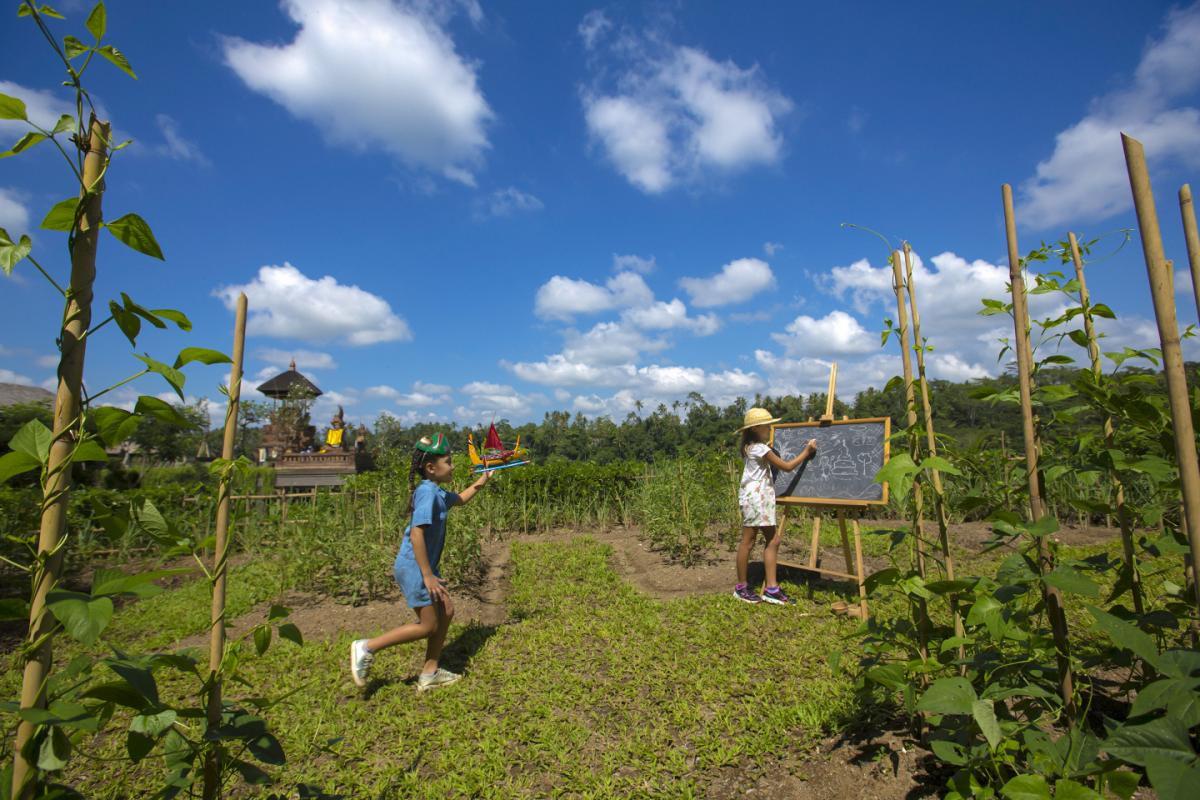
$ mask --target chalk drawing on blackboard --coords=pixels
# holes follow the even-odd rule
[[[831,423],[795,423],[772,426],[772,444],[784,460],[794,457],[810,439],[817,439],[817,452],[814,458],[804,463],[795,471],[778,473],[775,482],[777,500],[782,503],[864,505],[887,504],[887,487],[875,482],[874,477],[887,460],[890,431],[890,418],[872,418],[857,420],[844,420]]]

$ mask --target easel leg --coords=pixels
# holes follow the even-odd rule
[[[847,573],[853,573],[854,569],[848,536],[844,511],[838,510],[837,514],[846,568]]]
[[[865,621],[868,616],[867,594],[865,586],[865,573],[862,552],[860,530],[858,519],[853,519],[852,524],[854,542],[856,569],[855,573],[857,577],[860,601],[861,617]]]
[[[819,512],[814,511],[812,526],[812,538],[810,554],[808,565],[810,569],[817,569],[819,560],[820,536],[822,517]]]

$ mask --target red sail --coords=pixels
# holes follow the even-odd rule
[[[493,423],[489,429],[484,445],[484,450],[503,450],[504,447],[496,430]]]

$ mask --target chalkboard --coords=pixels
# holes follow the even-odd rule
[[[852,505],[883,505],[887,503],[887,486],[874,481],[874,477],[887,460],[889,453],[890,419],[884,418],[835,421],[831,423],[786,423],[773,426],[772,445],[784,460],[789,460],[799,453],[810,439],[817,439],[817,454],[794,471],[778,473],[775,480],[776,502],[801,504]]]

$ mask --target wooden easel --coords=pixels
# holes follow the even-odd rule
[[[847,511],[862,512],[867,506],[840,501],[818,502],[810,501],[801,503],[789,503],[814,510],[810,555],[806,563],[778,561],[779,566],[855,581],[858,588],[859,602],[857,606],[835,603],[833,610],[866,620],[868,616],[867,598],[859,522],[856,514],[849,519],[853,535],[853,561],[847,527]],[[842,572],[820,567],[820,533],[822,520],[821,511],[835,511],[840,533],[846,571]],[[822,425],[832,424],[834,420],[834,404],[837,370],[836,361],[831,367],[825,413],[818,418]],[[777,535],[782,536],[787,522],[788,505],[778,504]]]

